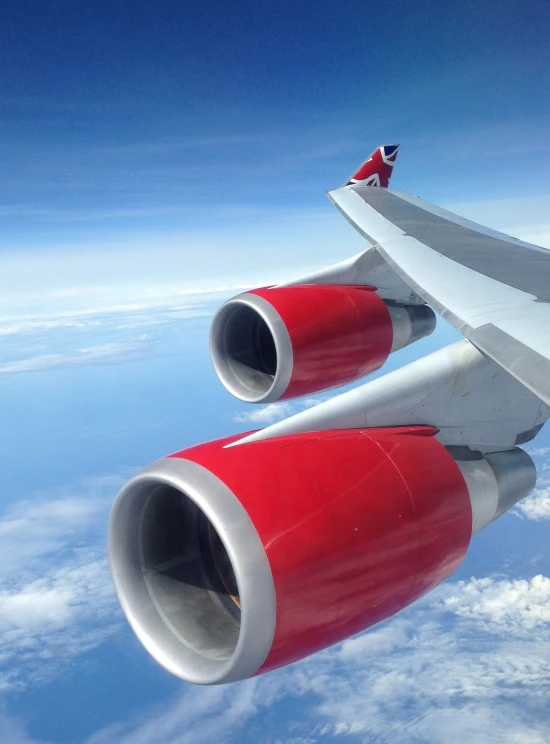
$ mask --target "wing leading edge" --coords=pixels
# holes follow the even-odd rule
[[[510,373],[543,401],[550,405],[550,252],[540,247],[528,244],[469,221],[406,193],[356,184],[329,192],[329,198],[355,228],[375,246],[375,250],[412,289],[481,350]]]

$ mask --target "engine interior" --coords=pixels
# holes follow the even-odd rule
[[[277,369],[278,357],[274,337],[266,321],[257,310],[247,304],[235,302],[225,306],[219,312],[212,330],[211,347],[217,372],[225,386],[241,399],[252,401],[265,395],[272,388]]]
[[[138,537],[142,577],[152,603],[166,625],[183,643],[202,655],[214,659],[228,659],[234,651],[238,640],[240,621],[240,604],[236,578],[226,550],[219,536],[205,515],[187,496],[171,486],[161,485],[153,489],[146,499],[139,518]]]

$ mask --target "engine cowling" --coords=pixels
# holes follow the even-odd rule
[[[210,684],[230,682],[280,667],[353,635],[395,614],[451,575],[465,555],[472,535],[530,491],[535,477],[531,460],[521,449],[489,456],[471,455],[460,461],[437,441],[434,428],[413,427],[315,432],[238,445],[236,436],[196,446],[159,461],[135,476],[117,496],[109,526],[109,557],[116,591],[130,624],[147,650],[168,670],[188,682]]]
[[[215,371],[226,389],[236,397],[246,402],[264,403],[308,395],[344,385],[367,375],[381,367],[390,353],[431,333],[435,327],[435,314],[428,306],[402,306],[384,302],[370,286],[303,285],[299,286],[264,288],[244,293],[230,300],[221,307],[214,318],[210,334],[210,350]]]

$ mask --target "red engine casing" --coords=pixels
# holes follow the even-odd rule
[[[295,435],[226,448],[236,437],[203,444],[172,455],[201,465],[227,486],[246,510],[259,536],[269,562],[276,598],[276,622],[272,646],[258,673],[283,666],[351,636],[395,614],[450,576],[462,561],[470,542],[472,523],[471,503],[466,484],[454,459],[432,435],[437,432],[429,427],[347,430]]]
[[[308,395],[341,386],[361,378],[380,368],[389,356],[394,338],[392,319],[385,303],[370,286],[301,285],[296,286],[255,289],[235,297],[220,308],[212,323],[210,345],[213,363],[220,380],[233,395],[247,402],[268,402]]]
[[[252,293],[268,301],[276,310],[285,324],[291,341],[293,353],[293,366],[291,380],[285,392],[280,396],[281,400],[307,395],[347,384],[374,372],[384,364],[390,354],[393,338],[391,317],[384,302],[371,287],[364,287],[324,285],[310,285],[253,290]]]

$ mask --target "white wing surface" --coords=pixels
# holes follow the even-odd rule
[[[518,240],[471,222],[404,192],[358,185],[345,187],[329,192],[329,198],[355,228],[366,238],[389,266],[426,302],[476,346],[511,374],[544,402],[550,405],[550,251]]]

